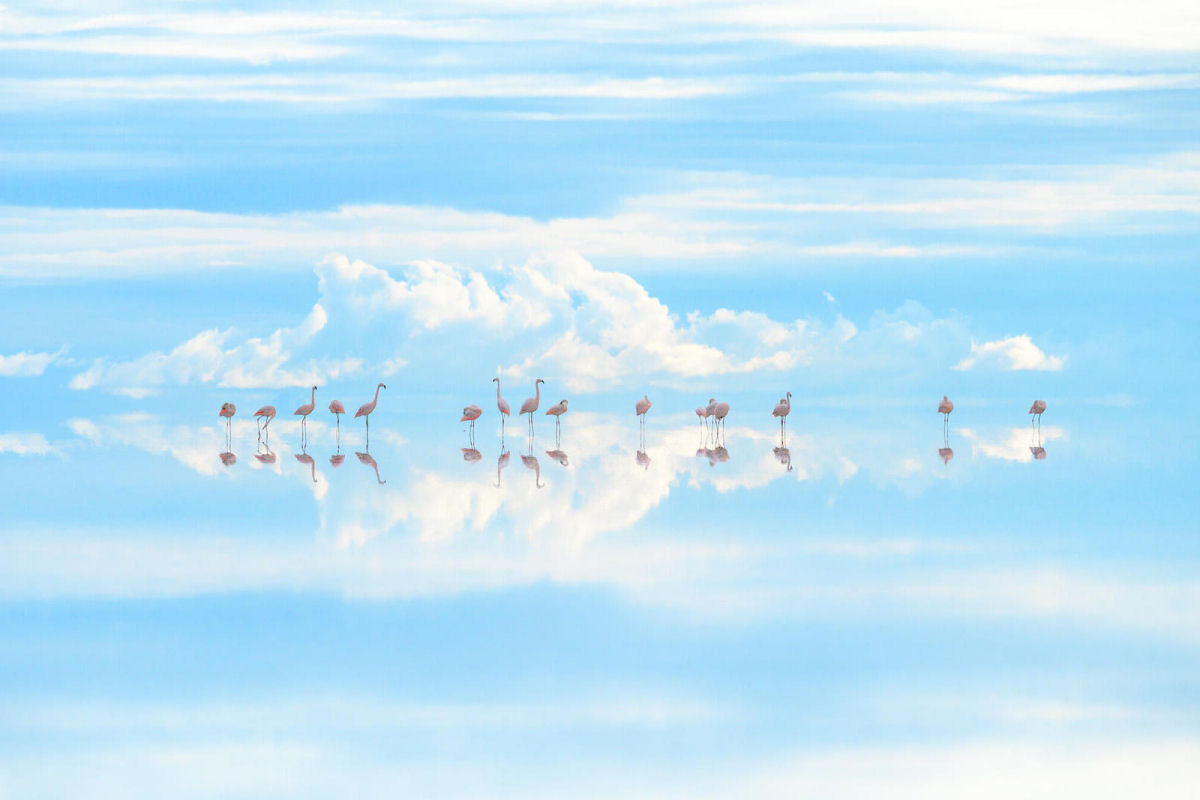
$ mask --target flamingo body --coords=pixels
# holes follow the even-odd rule
[[[480,417],[482,413],[482,409],[478,406],[474,405],[469,405],[464,407],[460,421],[472,421],[472,422]]]
[[[786,398],[781,399],[779,403],[774,408],[772,412],[773,416],[782,418],[787,416],[790,412],[790,401],[791,393],[788,391]]]
[[[653,405],[646,395],[636,403],[635,407],[636,415],[639,416],[644,416]]]
[[[221,408],[219,412],[219,416],[230,420],[236,413],[236,406],[232,403],[227,402],[222,404]]]
[[[339,400],[334,400],[330,402],[329,407],[330,412],[339,415],[346,413],[344,406]]]
[[[308,415],[312,413],[315,408],[315,391],[317,387],[313,385],[310,403],[300,406],[294,411],[294,415],[300,416],[306,419]]]
[[[546,415],[553,415],[560,418],[562,414],[566,413],[568,401],[564,399],[557,404],[556,404],[546,411]]]
[[[947,414],[951,413],[954,408],[954,403],[947,398],[944,394],[943,398],[938,407],[938,413]]]
[[[1040,416],[1046,409],[1047,405],[1045,401],[1041,400],[1035,400],[1028,413],[1031,414]]]
[[[377,405],[379,390],[381,388],[387,388],[385,384],[379,383],[376,388],[373,400],[360,406],[355,415],[355,418],[362,417],[368,417],[369,422],[369,416],[375,409]]]
[[[537,411],[540,404],[540,384],[545,382],[540,378],[535,381],[535,396],[525,400],[520,409],[520,414],[531,414]]]
[[[276,408],[271,405],[265,405],[256,411],[253,416],[258,419],[265,420],[264,426],[269,424],[275,417],[277,413]]]

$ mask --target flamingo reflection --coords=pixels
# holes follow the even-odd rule
[[[645,470],[648,470],[648,468],[651,463],[651,459],[644,450],[638,450],[636,454],[636,463]]]
[[[781,446],[773,448],[773,454],[780,463],[786,466],[786,470],[789,472],[793,470],[791,459],[790,449],[785,446]]]
[[[568,461],[568,454],[560,449],[556,449],[551,451],[546,451],[546,454],[562,466],[565,467],[569,466]]]
[[[501,485],[501,471],[508,466],[510,458],[510,451],[504,450],[498,458],[497,461],[497,481],[495,485],[498,489]]]
[[[233,466],[237,460],[236,455],[231,452],[227,451],[219,454],[220,460],[225,467]]]
[[[533,440],[531,436],[528,440],[527,445],[529,451],[529,455],[521,455],[521,461],[526,468],[535,471],[535,486],[539,489],[545,485],[540,483],[540,465],[537,457],[532,455],[533,447]]]
[[[303,464],[310,466],[310,474],[314,483],[318,483],[315,473],[315,460],[305,452],[301,452],[294,456],[297,461]]]
[[[378,465],[375,459],[367,452],[356,452],[357,457],[361,463],[370,467],[374,470],[377,481],[381,485],[387,482],[381,479],[380,480]]]
[[[474,448],[461,448],[464,461],[471,463],[479,462],[482,458],[480,451]]]
[[[275,464],[276,462],[276,454],[270,450],[269,446],[262,443],[260,443],[260,447],[265,447],[265,450],[256,453],[255,457],[258,462],[266,465]]]

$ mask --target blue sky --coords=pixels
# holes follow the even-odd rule
[[[1196,376],[1200,191],[1198,11],[1185,3],[930,3],[915,4],[443,4],[436,12],[402,7],[49,4],[0,6],[0,349],[0,383],[11,403],[0,434],[0,797],[173,796],[705,797],[1186,796],[1200,775]],[[544,377],[543,404],[570,398],[560,442],[540,412],[534,440],[513,420],[501,439],[492,379],[515,408]],[[692,409],[715,396],[732,404],[723,450],[704,435]],[[332,425],[329,399],[354,409],[385,381],[368,448],[361,420]],[[266,402],[280,408],[268,446],[257,439],[249,413]],[[306,446],[291,413],[319,385]],[[770,408],[793,392],[786,453]],[[458,414],[467,402],[484,407],[473,449]],[[934,409],[943,393],[957,402],[947,442]],[[642,444],[632,408],[644,392],[654,401]],[[1050,404],[1039,435],[1024,412],[1038,396]],[[236,402],[226,465],[220,403]]]

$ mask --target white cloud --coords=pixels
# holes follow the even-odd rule
[[[956,431],[971,443],[972,452],[991,458],[1012,461],[1030,461],[1034,459],[1030,447],[1066,438],[1065,432],[1061,427],[1047,425],[1041,428],[1040,437],[1036,439],[1030,426],[1014,427],[988,435],[978,432],[971,428],[962,428]]]
[[[57,452],[58,448],[50,444],[41,433],[31,432],[12,432],[10,433],[0,433],[0,453],[12,453],[18,455],[45,455]]]
[[[26,377],[42,375],[47,367],[61,361],[66,352],[65,347],[53,353],[45,352],[21,352],[11,355],[0,355],[0,377]]]
[[[972,340],[970,347],[971,353],[952,368],[961,371],[973,369],[977,367],[1002,369],[1012,371],[1024,370],[1043,371],[1061,371],[1065,361],[1063,357],[1048,355],[1035,345],[1029,335],[1018,335],[1003,339],[977,344]]]

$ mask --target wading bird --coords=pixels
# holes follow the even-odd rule
[[[464,407],[460,421],[470,421],[470,443],[474,446],[474,435],[475,421],[482,415],[482,409],[478,406],[472,404]]]
[[[951,402],[945,394],[938,407],[938,412],[944,416],[944,437],[948,435],[948,426],[949,414],[954,410],[954,405],[952,401]]]
[[[558,404],[556,404],[546,411],[546,415],[554,415],[556,418],[556,439],[560,432],[560,425],[561,415],[566,413],[568,401],[566,399],[562,399]]]
[[[529,434],[532,436],[534,428],[533,423],[533,415],[538,409],[540,402],[540,384],[544,383],[544,379],[538,378],[535,382],[535,396],[527,399],[522,403],[519,414],[529,414],[528,422]]]
[[[496,395],[496,401],[498,410],[501,416],[502,426],[502,439],[504,428],[505,418],[510,415],[510,407],[507,401],[501,395],[500,382],[498,376],[492,379],[497,384]]]
[[[312,413],[315,407],[315,392],[317,387],[313,385],[310,401],[310,403],[301,406],[295,410],[294,415],[298,415],[302,417],[302,440],[306,439],[306,424],[307,416]]]
[[[730,410],[730,404],[723,402],[719,402],[714,409],[714,413],[717,423],[720,425],[722,434],[724,433],[725,420]]]
[[[1036,419],[1037,426],[1040,428],[1041,417],[1047,406],[1045,401],[1041,400],[1035,400],[1028,412],[1031,416],[1031,426]]]
[[[340,416],[346,412],[344,406],[340,400],[332,400],[329,405],[329,411],[335,415],[337,432],[339,441],[340,441]]]
[[[781,441],[785,434],[786,422],[786,418],[790,412],[790,403],[791,393],[787,392],[786,398],[782,398],[773,410],[772,414],[780,419],[781,429]]]
[[[642,422],[644,423],[646,414],[653,404],[648,399],[648,395],[644,395],[644,397],[636,403],[635,407],[636,415],[642,418]]]
[[[232,403],[227,402],[222,404],[221,408],[218,415],[226,419],[226,451],[231,451],[231,421],[236,412],[236,406]],[[222,459],[228,467],[231,462],[225,462],[225,458],[223,453]]]
[[[355,415],[355,418],[361,417],[365,417],[366,429],[369,438],[369,416],[375,409],[377,404],[379,391],[380,388],[387,388],[385,384],[379,383],[376,388],[374,396],[372,401],[361,405]]]
[[[266,405],[255,411],[254,416],[257,423],[261,423],[259,430],[260,438],[263,433],[267,433],[269,424],[275,417],[277,413],[276,408],[271,405]]]

